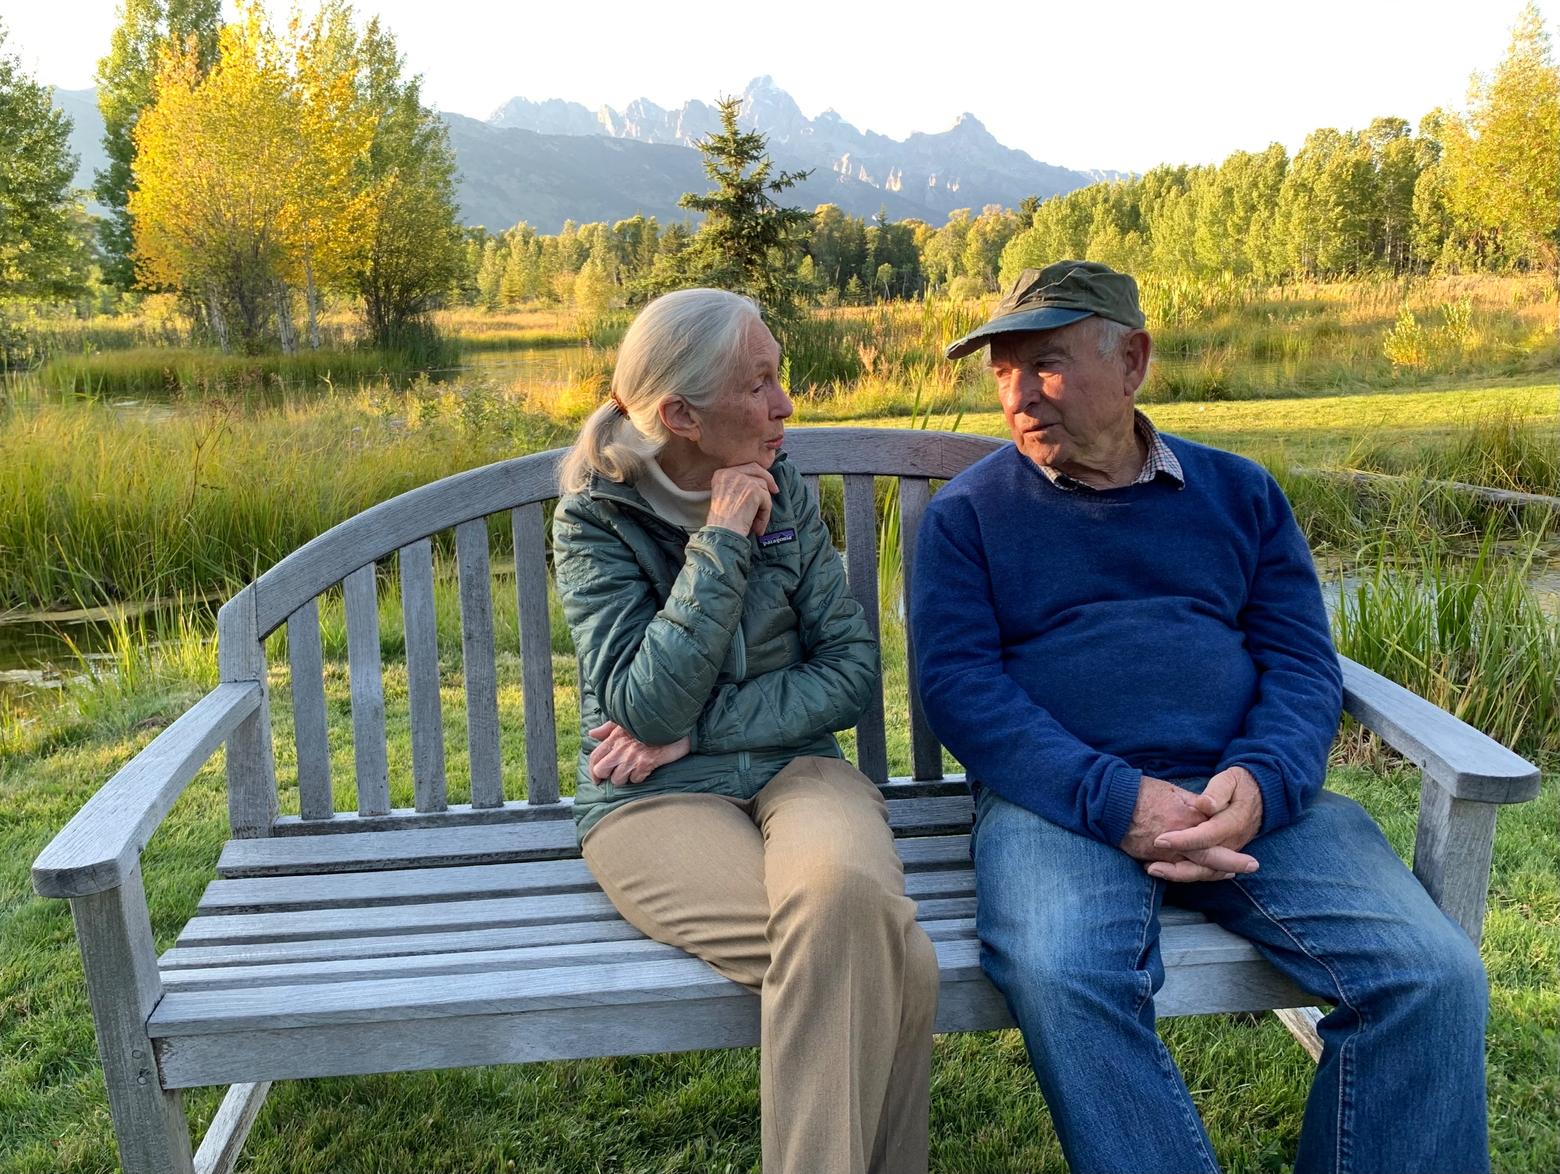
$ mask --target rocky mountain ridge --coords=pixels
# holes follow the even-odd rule
[[[499,231],[523,220],[545,233],[556,233],[565,222],[613,221],[642,213],[666,222],[689,218],[676,202],[685,191],[706,191],[709,184],[694,144],[719,127],[715,106],[695,99],[672,111],[640,98],[618,111],[554,99],[536,102],[514,97],[485,121],[456,114],[444,114],[458,166],[457,197],[463,222]],[[778,168],[812,173],[786,196],[789,203],[806,208],[830,202],[865,219],[883,210],[893,220],[919,218],[940,226],[952,210],[995,203],[1013,207],[1027,195],[1050,197],[1118,174],[1080,171],[1040,162],[997,141],[973,114],[962,114],[946,132],[912,134],[902,141],[852,125],[831,109],[810,120],[772,79],[761,76],[744,90],[741,125],[763,131]],[[56,102],[73,118],[72,145],[80,157],[76,185],[90,190],[94,170],[104,165],[101,122],[93,90],[55,91]]]
[[[915,132],[902,142],[869,130],[861,131],[831,109],[809,120],[789,94],[766,75],[751,81],[742,94],[741,127],[764,132],[775,163],[787,169],[829,173],[902,198],[922,218],[940,225],[955,208],[978,209],[988,203],[1015,206],[1025,195],[1050,196],[1123,174],[1118,172],[1082,171],[1038,161],[1026,153],[1000,144],[972,112],[960,114],[950,129],[938,133]],[[696,98],[671,111],[641,97],[619,111],[607,106],[593,112],[580,103],[551,99],[537,103],[516,96],[488,118],[489,125],[555,135],[596,136],[689,147],[719,127],[716,107]]]

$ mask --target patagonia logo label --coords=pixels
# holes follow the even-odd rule
[[[758,542],[761,547],[769,547],[789,542],[796,541],[796,532],[794,528],[788,528],[769,532],[759,537]]]

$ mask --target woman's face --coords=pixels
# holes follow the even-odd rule
[[[732,467],[756,462],[766,469],[772,465],[783,443],[784,421],[793,413],[793,404],[779,382],[779,347],[767,327],[755,320],[749,325],[744,342],[727,386],[710,407],[695,411],[700,430],[697,447],[713,468]]]

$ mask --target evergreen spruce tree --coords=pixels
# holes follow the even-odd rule
[[[688,248],[679,253],[672,275],[662,269],[663,285],[672,285],[663,278],[674,275],[676,284],[705,284],[732,290],[753,297],[770,315],[782,321],[792,317],[801,288],[794,271],[812,215],[802,210],[781,205],[773,198],[806,178],[809,172],[776,171],[766,151],[766,139],[760,132],[739,129],[740,98],[719,100],[721,128],[696,144],[703,154],[706,173],[716,186],[704,195],[686,193],[678,206],[704,214],[705,220]]]

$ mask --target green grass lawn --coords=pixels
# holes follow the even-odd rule
[[[1389,448],[1405,455],[1452,446],[1478,421],[1506,415],[1560,429],[1560,393],[1555,384],[1522,382],[1427,391],[1387,391],[1277,399],[1145,404],[1144,409],[1157,427],[1188,438],[1262,459],[1319,467],[1348,465],[1351,452]],[[963,413],[958,426],[961,431],[1006,436],[1006,428],[993,389],[988,398],[992,410]],[[849,420],[848,424],[904,428],[910,422],[903,417],[874,417]],[[948,427],[953,415],[931,415],[928,427]],[[793,424],[808,424],[806,402],[800,403]]]
[[[756,1171],[759,1148],[756,1052],[746,1050],[282,1083],[272,1090],[238,1168],[251,1174],[516,1171]],[[68,906],[30,894],[29,861],[97,786],[195,698],[214,676],[209,644],[183,647],[181,661],[130,664],[131,687],[107,683],[63,706],[0,765],[0,1172],[81,1174],[115,1169],[111,1132]],[[1555,873],[1559,776],[1550,774],[1539,801],[1501,812],[1484,954],[1491,975],[1490,1106],[1495,1169],[1546,1174],[1560,1165],[1556,1039],[1560,892]],[[1230,1172],[1285,1170],[1296,1144],[1311,1067],[1304,1053],[1271,1016],[1232,1015],[1167,1021],[1161,1028],[1208,1125],[1218,1156]],[[1062,1157],[1015,1031],[946,1036],[937,1041],[932,1081],[933,1170],[953,1172],[1062,1171]],[[165,948],[193,910],[227,832],[221,771],[216,763],[200,774],[143,859],[158,947]],[[1345,743],[1330,784],[1366,803],[1402,853],[1411,846],[1418,785],[1414,772]],[[409,803],[406,676],[396,659],[399,607],[388,595],[382,611],[389,755],[396,803]],[[327,686],[337,780],[351,777],[350,717],[335,614],[326,614]],[[297,810],[286,671],[272,671],[282,809]],[[501,655],[499,703],[509,777],[520,776],[518,662]],[[573,664],[561,637],[555,636],[561,760],[575,753]],[[884,649],[893,756],[906,758],[903,720],[892,702],[904,689],[903,645],[891,638]],[[448,738],[452,802],[463,798],[464,747],[456,721]],[[186,1097],[194,1131],[204,1130],[220,1097],[214,1089]],[[445,713],[462,713],[459,664],[445,663]],[[511,647],[512,606],[499,603],[499,646]]]
[[[273,1089],[238,1167],[247,1174],[521,1171],[714,1171],[758,1169],[759,1138],[756,1052],[736,1051],[284,1083]],[[79,690],[56,705],[9,716],[0,697],[0,1174],[83,1174],[117,1167],[69,908],[31,895],[27,869],[36,854],[101,783],[200,694],[214,676],[208,640],[193,631],[155,655],[122,655],[119,677]],[[1546,1174],[1560,1167],[1560,947],[1560,775],[1551,764],[1539,801],[1501,812],[1483,952],[1491,977],[1490,1108],[1495,1170]],[[1552,427],[1560,413],[1555,386],[1525,384],[1148,406],[1152,418],[1169,431],[1267,459],[1317,467],[1344,465],[1361,453],[1449,451],[1477,420],[1500,414]],[[1162,1029],[1230,1172],[1286,1170],[1298,1135],[1311,1064],[1296,1043],[1269,1017],[1223,1016],[1169,1021]],[[939,1038],[933,1073],[933,1170],[952,1172],[1061,1171],[1061,1156],[1016,1033],[993,1032]],[[145,854],[145,873],[154,928],[164,948],[192,912],[227,833],[221,770],[214,764],[195,782]],[[472,439],[503,443],[499,410],[486,400],[451,398],[447,429],[400,451],[392,446],[416,414],[397,404],[356,410],[367,435],[385,432],[383,482],[363,487],[362,499],[319,508],[320,526],[380,495],[491,456]],[[1401,764],[1356,751],[1339,759],[1330,784],[1364,802],[1405,855],[1412,843],[1418,779]],[[408,803],[405,673],[398,661],[399,608],[387,605],[382,616],[392,772],[404,778],[395,800]],[[295,513],[302,485],[322,495],[336,448],[322,445],[318,462],[300,458],[253,481],[252,493],[277,517]],[[351,777],[350,729],[340,635],[327,615],[328,692],[338,779]],[[513,774],[522,755],[517,663],[500,662],[505,764]],[[285,669],[276,669],[276,730],[283,805],[294,809]],[[555,640],[561,758],[573,752],[572,660]],[[195,1132],[203,1131],[220,1097],[213,1089],[186,1097]],[[512,648],[513,592],[498,592],[499,646]],[[961,430],[1003,435],[1001,415],[994,410],[964,416]],[[452,727],[449,745],[452,802],[460,799],[464,748]],[[902,649],[884,648],[890,696],[903,689]],[[462,713],[458,665],[446,664],[446,714]],[[441,647],[458,648],[458,619],[441,614]],[[902,723],[890,734],[893,753],[905,758]],[[902,428],[903,416],[849,421]],[[175,479],[191,495],[187,461]],[[517,424],[515,442],[535,439]]]

